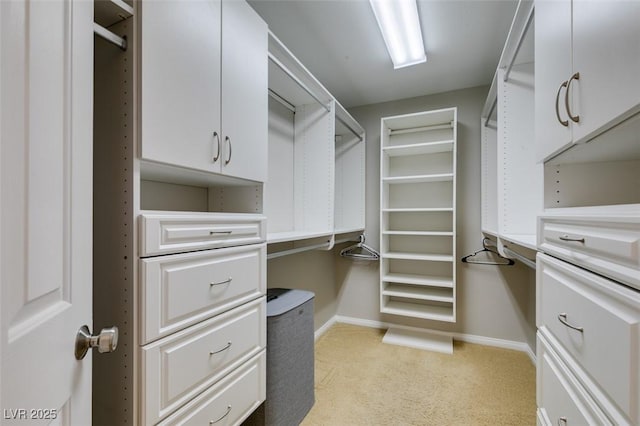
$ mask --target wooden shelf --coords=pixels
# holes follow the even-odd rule
[[[387,146],[383,147],[383,153],[391,157],[400,156],[404,156],[426,154],[430,154],[446,152],[453,152],[454,143],[451,139],[446,141],[432,142],[391,146]]]
[[[449,181],[453,181],[453,173],[445,173],[443,174],[435,174],[423,175],[409,176],[387,177],[383,178],[383,182],[389,184],[417,183],[442,182]]]
[[[426,276],[427,275],[408,274],[390,273],[382,276],[382,281],[414,285],[420,285],[447,288],[453,288],[453,281],[452,277]]]

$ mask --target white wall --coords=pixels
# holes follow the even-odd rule
[[[348,260],[338,256],[341,245],[331,253],[315,251],[274,259],[268,262],[268,286],[307,289],[316,293],[316,313],[315,324],[317,329],[336,314],[359,319],[414,326],[526,343],[535,349],[535,273],[521,264],[511,267],[470,265],[457,261],[457,322],[453,324],[379,314],[379,276],[378,263]],[[366,243],[374,247],[379,248],[379,195],[380,117],[457,106],[458,107],[457,252],[460,258],[481,248],[480,213],[480,114],[489,87],[478,87],[439,94],[353,108],[348,110],[365,129],[367,134],[366,161]]]

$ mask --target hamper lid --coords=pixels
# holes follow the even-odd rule
[[[278,288],[269,288],[267,291],[267,317],[275,316],[283,314],[303,304],[311,299],[315,296],[313,292],[302,290]]]

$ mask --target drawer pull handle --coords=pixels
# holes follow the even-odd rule
[[[210,283],[210,287],[216,286],[218,285],[222,285],[226,284],[231,283],[232,279],[232,277],[229,277],[228,279],[218,282],[212,282]]]
[[[230,406],[232,405],[228,405],[227,408],[226,412],[219,418],[216,420],[211,420],[209,421],[209,425],[212,425],[219,422],[227,416],[230,412],[232,407]]]
[[[570,242],[579,242],[583,243],[585,242],[585,238],[583,237],[571,237],[567,234],[566,234],[559,237],[560,240]]]
[[[567,418],[563,416],[561,417],[559,417],[557,423],[558,426],[562,426],[567,424]]]
[[[228,342],[226,346],[218,350],[214,351],[210,351],[209,354],[210,356],[213,355],[217,354],[229,349],[231,347],[232,343],[230,342]]]
[[[210,230],[209,235],[228,235],[232,234],[233,231],[211,231]]]
[[[558,320],[564,325],[570,328],[580,332],[584,332],[584,331],[583,327],[574,326],[567,321],[567,314],[565,313],[560,313],[558,316]]]

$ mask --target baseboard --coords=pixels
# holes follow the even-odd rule
[[[316,341],[332,326],[337,322],[337,316],[334,316],[325,323],[319,328],[315,331],[314,336],[314,340]]]
[[[536,365],[536,358],[535,351],[526,343],[488,337],[459,333],[452,333],[433,330],[426,330],[430,333],[444,335],[450,335],[456,340],[460,341],[505,349],[515,350],[526,353],[534,365]],[[342,323],[373,328],[383,329],[387,329],[391,327],[409,330],[424,330],[420,328],[399,325],[383,322],[336,315],[322,327],[326,327],[323,332],[335,323]]]

